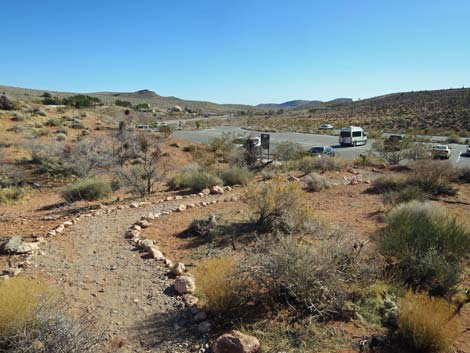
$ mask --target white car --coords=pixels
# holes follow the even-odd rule
[[[333,128],[334,127],[330,124],[321,124],[319,127],[320,130],[332,130]]]
[[[449,159],[451,156],[451,150],[449,146],[445,145],[434,145],[432,148],[432,157],[436,159],[438,158],[441,159]]]

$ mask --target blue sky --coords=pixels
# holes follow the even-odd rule
[[[332,99],[337,97],[364,98],[392,92],[470,86],[470,1],[464,0],[309,0],[233,0],[229,1],[213,0],[141,0],[135,1],[77,0],[1,0],[0,13],[0,84],[22,87],[79,92],[153,90],[162,95],[224,103],[246,103],[279,102],[295,99]]]

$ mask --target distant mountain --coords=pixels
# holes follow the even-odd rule
[[[186,100],[174,97],[163,97],[152,91],[147,89],[141,90],[134,92],[100,92],[84,93],[60,92],[47,90],[29,89],[6,86],[0,86],[0,94],[4,92],[14,100],[33,101],[37,101],[41,99],[43,94],[47,92],[55,96],[66,97],[78,94],[84,94],[98,98],[105,104],[114,104],[116,100],[128,101],[134,104],[147,103],[154,107],[166,109],[177,105],[183,108],[187,108],[196,111],[215,113],[235,113],[241,111],[253,111],[257,109],[253,106],[248,105],[226,104],[219,104],[210,102]]]
[[[346,102],[350,102],[353,100],[349,98],[339,98],[326,102],[315,100],[310,101],[308,100],[294,100],[278,104],[274,103],[258,104],[255,108],[264,109],[274,110],[283,109],[292,109],[308,107],[312,107],[323,103]]]

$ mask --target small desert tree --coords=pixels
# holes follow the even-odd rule
[[[160,145],[163,139],[143,134],[126,133],[125,137],[121,136],[119,141],[121,144],[116,147],[115,161],[117,173],[124,184],[130,187],[132,191],[142,197],[153,192],[157,183],[161,182],[166,174],[167,168],[165,158],[161,150]]]

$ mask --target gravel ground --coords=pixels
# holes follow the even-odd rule
[[[175,207],[177,203],[167,203],[135,209],[125,209],[102,215],[82,219],[79,223],[43,247],[44,254],[34,258],[34,266],[27,270],[33,274],[40,274],[56,282],[63,291],[69,304],[74,311],[85,312],[95,318],[98,327],[104,330],[109,342],[127,342],[116,352],[184,352],[197,351],[206,343],[206,339],[193,333],[196,326],[192,321],[192,317],[180,298],[175,296],[171,286],[173,281],[164,266],[140,253],[124,239],[124,230],[131,224],[149,212],[161,212]]]

